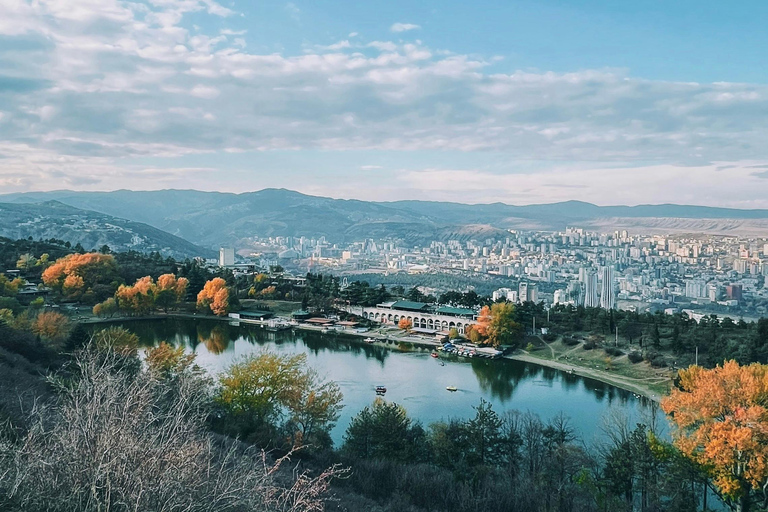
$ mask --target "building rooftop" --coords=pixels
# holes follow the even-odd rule
[[[410,311],[422,311],[429,306],[427,303],[417,302],[412,301],[400,300],[392,304],[391,308],[394,309]]]
[[[460,308],[448,306],[442,306],[437,308],[435,312],[438,314],[442,314],[456,316],[474,316],[478,313],[475,310],[467,308]]]

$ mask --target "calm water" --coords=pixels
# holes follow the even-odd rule
[[[535,412],[545,420],[562,411],[568,416],[583,440],[589,443],[601,437],[600,425],[609,414],[622,414],[634,421],[650,421],[654,413],[651,401],[636,397],[630,392],[593,380],[530,364],[506,360],[440,358],[446,362],[444,367],[425,350],[406,352],[368,345],[355,338],[304,331],[272,333],[253,325],[231,326],[224,322],[209,320],[162,319],[162,320],[127,322],[122,325],[137,334],[145,345],[151,346],[163,340],[197,353],[197,363],[214,374],[224,369],[239,357],[266,349],[281,353],[307,353],[309,365],[339,384],[344,394],[344,409],[332,436],[338,445],[351,417],[375,398],[375,385],[387,386],[386,399],[403,405],[411,416],[425,424],[450,417],[472,417],[481,397],[490,402],[499,414],[512,409]],[[458,392],[448,392],[445,386],[457,386]]]

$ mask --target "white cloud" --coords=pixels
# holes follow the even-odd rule
[[[422,28],[419,25],[407,23],[403,23],[397,22],[390,26],[390,31],[395,32],[403,32]]]
[[[63,2],[13,3],[0,19],[0,32],[5,38],[0,57],[15,67],[1,98],[0,171],[6,183],[32,187],[43,183],[54,169],[85,176],[111,176],[110,166],[129,167],[134,156],[171,157],[199,153],[318,149],[332,151],[371,150],[405,153],[411,151],[500,152],[509,165],[494,171],[506,188],[477,189],[477,194],[497,197],[501,190],[560,190],[562,198],[573,197],[580,182],[607,196],[619,189],[635,196],[652,177],[684,176],[668,186],[675,191],[696,190],[690,202],[709,200],[702,189],[682,186],[698,172],[730,201],[739,201],[737,189],[747,197],[765,192],[768,181],[739,171],[739,165],[714,174],[709,162],[768,162],[766,115],[768,108],[768,86],[757,84],[667,82],[632,78],[623,70],[585,70],[571,73],[533,72],[491,73],[488,60],[432,49],[419,42],[344,40],[323,48],[310,46],[306,55],[245,51],[240,30],[192,31],[184,23],[184,13],[218,17],[232,14],[214,2],[195,0],[153,0],[149,5],[118,1],[74,0]],[[479,177],[457,171],[453,174],[403,174],[411,187],[430,185],[455,199],[462,193],[446,187]],[[540,178],[516,175],[514,162],[531,160],[548,162]],[[578,164],[579,172],[562,166],[563,161]],[[374,166],[356,165],[355,171],[374,170]],[[600,177],[605,172],[617,179]]]

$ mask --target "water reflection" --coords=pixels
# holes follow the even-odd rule
[[[403,404],[412,416],[426,424],[450,417],[470,417],[481,397],[489,401],[499,413],[512,409],[534,411],[546,419],[562,411],[572,418],[574,425],[587,437],[596,431],[600,418],[613,408],[618,408],[640,421],[640,413],[648,409],[648,405],[628,392],[598,381],[536,365],[507,360],[463,359],[442,355],[439,361],[431,358],[428,350],[399,351],[393,343],[390,348],[365,344],[359,338],[305,331],[270,332],[260,326],[246,325],[231,325],[226,322],[200,319],[160,319],[151,321],[126,322],[122,325],[136,333],[144,345],[153,346],[163,340],[197,353],[199,364],[213,373],[221,372],[238,357],[266,349],[284,353],[306,352],[310,363],[321,373],[338,382],[344,394],[344,410],[332,437],[339,443],[350,418],[374,399],[374,386],[382,383],[388,387],[386,398]],[[453,394],[446,391],[447,386],[456,386],[459,391]]]

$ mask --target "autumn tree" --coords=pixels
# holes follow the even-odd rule
[[[4,275],[0,273],[0,296],[12,297],[16,295],[21,287],[24,283],[24,279],[18,278],[10,279]]]
[[[175,347],[163,341],[157,346],[147,350],[145,360],[148,369],[151,375],[164,379],[175,378],[189,371],[193,371],[200,374],[202,371],[194,362],[196,357],[196,353],[186,353],[183,346]]]
[[[487,343],[497,347],[500,345],[514,345],[518,340],[520,335],[521,329],[520,325],[514,320],[514,304],[507,302],[496,303],[491,306],[484,306],[478,315],[477,324],[473,327],[472,331],[478,333],[481,338]]]
[[[228,314],[229,310],[229,292],[225,280],[219,277],[217,277],[206,282],[202,290],[198,293],[197,300],[197,305],[198,309],[212,311],[215,315],[224,316]]]
[[[307,366],[306,354],[288,355],[265,352],[247,358],[231,366],[220,375],[217,401],[226,412],[223,427],[231,433],[247,436],[263,437],[282,423],[289,430],[292,437],[302,443],[309,442],[330,429],[337,419],[341,408],[342,395],[337,383],[322,380],[315,371]]]
[[[63,343],[66,339],[70,329],[70,323],[66,316],[56,312],[42,312],[36,318],[33,325],[33,332],[46,340],[56,344]]]
[[[132,286],[121,285],[115,293],[115,297],[119,309],[127,314],[138,315],[146,314],[153,310],[155,303],[155,298],[157,286],[149,275],[141,278]]]
[[[110,297],[104,301],[95,305],[92,310],[94,315],[100,317],[111,317],[118,312],[119,308],[117,302],[114,298]]]
[[[166,312],[170,309],[175,308],[185,298],[189,283],[188,279],[182,277],[178,278],[173,274],[163,274],[157,278],[157,288],[155,296],[155,303],[157,307],[161,308]]]
[[[757,364],[742,367],[736,361],[729,361],[711,370],[696,366],[679,371],[679,385],[662,403],[662,408],[671,418],[676,427],[675,444],[687,456],[706,468],[724,498],[739,512],[747,512],[755,502],[762,501],[766,505],[766,497],[763,491],[768,485],[768,366]]]
[[[117,264],[113,256],[97,253],[87,253],[83,254],[71,254],[59,259],[43,271],[42,278],[44,284],[68,298],[77,300],[94,298],[98,300],[97,294],[94,295],[94,288],[98,285],[116,286],[119,276],[117,272]]]
[[[401,318],[398,323],[398,327],[403,330],[410,330],[412,327],[412,321],[406,318]]]

